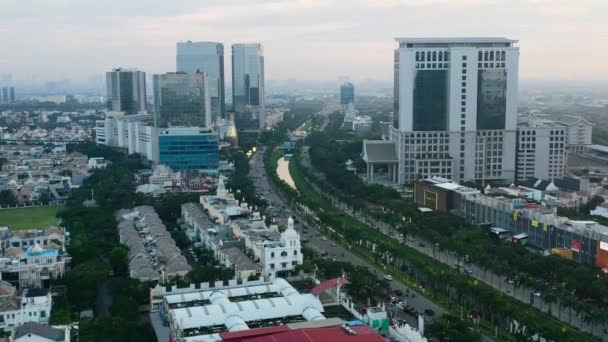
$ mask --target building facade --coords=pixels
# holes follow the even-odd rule
[[[259,127],[263,129],[265,126],[265,93],[264,58],[262,44],[234,44],[232,47],[232,84],[233,108],[236,113],[255,113],[258,115]]]
[[[118,112],[122,112],[126,114],[134,114],[146,112],[146,76],[145,72],[134,70],[118,68],[106,73],[107,106],[109,111]]]
[[[176,71],[181,72],[194,73],[198,71],[207,73],[211,105],[212,120],[225,116],[225,91],[224,68],[224,47],[222,43],[210,42],[197,42],[187,41],[187,42],[177,42]]]
[[[6,86],[4,87],[0,87],[0,104],[11,104],[15,102],[15,91],[14,87],[10,86]]]
[[[518,41],[502,38],[398,38],[399,48],[395,50],[394,68],[395,84],[394,120],[390,139],[396,142],[399,159],[399,183],[411,183],[414,179],[438,176],[461,181],[513,181],[515,177],[516,122],[519,48],[514,45]]]
[[[176,72],[174,73],[158,74],[153,76],[154,100],[155,107],[154,122],[154,127],[207,127],[212,124],[211,105],[207,73],[196,72],[194,73]]]
[[[126,116],[120,115],[108,115],[105,119],[96,121],[96,143],[106,145],[124,150],[130,154],[140,154],[150,161],[167,165],[174,171],[217,170],[219,163],[219,137],[217,132],[209,129],[196,127],[181,127],[161,128],[152,126],[153,117],[147,114]]]
[[[530,116],[522,117],[518,120],[517,133],[516,172],[516,181],[521,182],[534,177],[541,179],[551,180],[563,177],[566,171],[568,151],[567,140],[567,127],[561,125],[554,121],[539,118],[531,114]]]
[[[216,131],[208,131],[190,127],[188,128],[174,128],[162,129],[159,133],[159,162],[170,167],[173,171],[218,170],[219,160],[219,137]]]

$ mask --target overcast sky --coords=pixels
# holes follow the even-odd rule
[[[503,36],[520,40],[520,79],[548,79],[597,80],[608,79],[608,0],[222,0],[0,0],[0,74],[11,73],[14,79],[29,79],[33,73],[40,78],[81,80],[114,67],[135,67],[151,74],[175,70],[175,42],[183,40],[224,42],[226,57],[226,77],[230,77],[230,44],[237,42],[260,42],[264,45],[267,79],[285,79],[289,77],[312,80],[325,80],[348,74],[354,80],[366,78],[392,80],[392,52],[396,45],[394,37],[485,36]]]

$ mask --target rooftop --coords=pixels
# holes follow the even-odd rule
[[[516,43],[519,41],[502,37],[441,37],[419,38],[408,38],[402,37],[400,38],[395,38],[396,41],[401,44],[468,44],[472,45],[477,44],[511,44]]]

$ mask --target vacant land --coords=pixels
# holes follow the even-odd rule
[[[56,213],[64,207],[62,206],[43,206],[45,207],[26,208],[6,209],[0,210],[0,226],[9,226],[14,229],[20,229],[43,228],[49,225],[52,225],[57,223]]]

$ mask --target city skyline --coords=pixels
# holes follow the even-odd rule
[[[369,78],[388,81],[392,78],[391,61],[395,37],[488,36],[507,36],[519,40],[522,49],[520,78],[524,79],[601,80],[608,76],[608,69],[601,63],[608,24],[604,23],[602,16],[608,5],[598,0],[569,1],[527,0],[516,1],[492,0],[448,0],[426,1],[394,0],[338,1],[334,0],[254,1],[208,2],[182,1],[179,6],[157,1],[148,2],[146,6],[136,1],[114,6],[86,1],[63,0],[59,1],[37,0],[26,4],[13,1],[0,3],[0,11],[4,17],[0,24],[0,32],[15,32],[6,36],[5,52],[0,59],[0,74],[11,73],[15,81],[31,79],[32,73],[43,79],[62,79],[85,80],[90,76],[117,67],[133,67],[151,74],[173,71],[175,67],[175,43],[179,41],[217,41],[229,46],[235,43],[258,42],[264,45],[268,79],[285,79],[291,77],[303,80],[325,80],[348,74],[354,80]],[[438,17],[443,25],[428,25]],[[592,46],[594,54],[581,54]],[[228,59],[225,68],[232,68]]]

